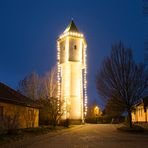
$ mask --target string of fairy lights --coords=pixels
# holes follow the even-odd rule
[[[60,107],[61,91],[61,72],[60,57],[60,43],[59,43],[60,41],[59,40],[63,39],[63,38],[67,37],[67,40],[69,36],[77,37],[81,38],[80,42],[80,46],[82,49],[82,43],[84,39],[84,38],[83,34],[74,32],[67,32],[65,33],[64,33],[61,35],[60,36],[58,42],[57,40],[57,77],[58,91],[57,95],[58,101],[58,108],[60,111]],[[84,53],[83,51],[84,57],[84,64],[83,62],[84,66],[83,65],[84,70],[83,77],[81,77],[81,82],[84,82],[83,88],[84,90],[84,95],[83,97],[84,99],[82,103],[83,103],[82,108],[83,106],[84,116],[85,118],[87,114],[87,102],[88,104],[87,99],[87,68],[86,57],[87,59],[86,48],[87,48],[85,44],[84,49]],[[66,105],[64,105],[64,109],[66,112]],[[82,56],[80,61],[81,63],[82,61]],[[69,48],[67,45],[67,44],[65,45]]]
[[[84,116],[88,115],[87,114],[87,70],[86,57],[87,59],[86,48],[87,48],[85,45],[84,50]]]
[[[61,73],[60,60],[60,48],[59,41],[57,41],[57,86],[58,84],[57,88],[58,86],[57,90],[58,88],[57,96],[58,102],[57,100],[58,110],[60,110],[60,103],[61,89],[61,79],[60,81],[61,77],[60,75]]]
[[[60,35],[59,39],[61,39],[67,36],[70,36],[79,37],[83,38],[83,34],[75,32],[67,32],[65,33],[61,35]]]

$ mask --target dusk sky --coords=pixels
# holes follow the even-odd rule
[[[87,50],[88,78],[88,94],[89,102],[93,102],[95,98],[101,106],[103,105],[101,99],[99,98],[96,90],[95,77],[96,72],[99,68],[103,60],[103,58],[109,54],[111,49],[111,45],[121,40],[125,45],[126,47],[130,47],[133,49],[134,55],[136,61],[143,61],[145,52],[144,41],[148,41],[148,15],[143,15],[143,10],[144,0],[1,0],[0,3],[0,71],[0,81],[15,89],[17,88],[18,82],[33,71],[42,74],[49,70],[56,65],[56,52],[57,54],[56,41],[57,37],[62,33],[73,18],[74,21],[77,27],[86,37],[88,47]]]

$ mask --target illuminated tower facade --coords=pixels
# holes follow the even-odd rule
[[[58,73],[57,78],[58,76],[58,97],[59,101],[61,99],[63,103],[63,105],[62,109],[64,110],[64,115],[63,113],[62,119],[69,119],[73,121],[83,121],[87,113],[87,83],[86,76],[87,72],[86,57],[86,48],[87,46],[86,41],[83,34],[79,32],[74,22],[75,21],[71,21],[67,28],[65,30],[59,37],[57,40],[57,55]]]

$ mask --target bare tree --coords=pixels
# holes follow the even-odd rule
[[[105,59],[100,70],[100,71],[97,72],[96,79],[96,84],[99,95],[101,95],[104,100],[108,100],[110,98],[114,99],[114,103],[118,106],[122,106],[128,113],[129,119],[129,123],[130,127],[132,127],[132,123],[131,114],[132,107],[136,101],[138,101],[142,96],[143,98],[144,94],[148,87],[148,83],[147,70],[144,64],[137,64],[134,62],[131,49],[126,49],[120,41],[119,43],[114,45],[112,48],[111,55]]]
[[[60,119],[63,113],[62,108],[63,103],[57,99],[57,71],[56,67],[55,67],[51,69],[51,70],[41,77],[39,77],[36,73],[32,73],[19,82],[19,90],[25,95],[33,99],[38,101],[42,107],[40,110],[40,123],[47,124],[50,122],[53,126],[56,126]],[[26,118],[27,120],[27,117]]]
[[[112,118],[120,117],[123,112],[124,112],[125,108],[123,103],[122,100],[121,100],[117,98],[118,99],[110,98],[112,99],[108,99],[105,107],[105,115]]]
[[[42,82],[43,82],[43,91],[45,96],[46,94],[46,98],[44,99],[47,99],[48,103],[47,102],[48,106],[48,109],[47,109],[49,113],[49,119],[51,123],[53,126],[54,128],[57,125],[63,113],[62,107],[63,103],[63,102],[58,100],[57,95],[57,70],[55,66],[54,68],[52,68],[49,72],[48,71],[45,75]]]
[[[60,120],[62,115],[63,115],[64,111],[62,105],[63,107],[63,102],[62,101],[58,101],[57,98],[52,98],[54,97],[50,98],[49,103],[50,101],[50,107],[49,105],[50,111],[49,109],[50,113],[50,120],[53,127],[54,127],[58,124]],[[60,106],[57,105],[58,103],[59,105]]]
[[[145,17],[145,21],[146,21],[147,18],[146,18],[148,15],[148,0],[143,0],[143,13]],[[145,39],[144,43],[145,55],[145,63],[148,64],[148,39]],[[146,30],[144,31],[147,31],[147,27],[145,28]],[[145,23],[146,23],[147,22],[145,22]]]
[[[46,73],[43,79],[44,91],[45,95],[49,98],[53,98],[52,97],[56,98],[57,96],[57,70],[55,66],[54,68],[53,68],[48,72]]]
[[[146,42],[144,42],[145,54],[145,58],[144,61],[145,59],[145,64],[148,64],[148,41]]]
[[[57,98],[51,97],[52,98],[44,99],[39,99],[38,101],[41,105],[42,107],[40,111],[40,123],[43,124],[50,124],[54,127],[58,124],[60,120],[62,115],[63,115],[64,111],[62,107],[63,106],[63,102],[62,101],[58,101]]]
[[[24,79],[19,82],[18,91],[19,91],[26,96],[34,100],[37,100],[38,98],[38,92],[40,80],[38,74],[34,72],[30,73],[32,74],[27,75]]]

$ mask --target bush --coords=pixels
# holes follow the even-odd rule
[[[100,121],[101,118],[99,117],[89,117],[85,119],[85,122],[88,123],[94,123],[92,124],[102,123],[101,119]]]
[[[102,116],[98,117],[87,117],[85,121],[87,122],[85,123],[91,123],[96,124],[100,123],[101,124],[111,124],[109,123],[115,124],[120,123],[124,121],[124,118],[122,117],[113,118],[109,116]]]
[[[60,120],[59,124],[58,125],[60,126],[69,127],[70,125],[71,124],[69,119],[65,119],[67,120]]]
[[[69,119],[66,119],[65,122],[65,127],[69,127],[70,123]]]

